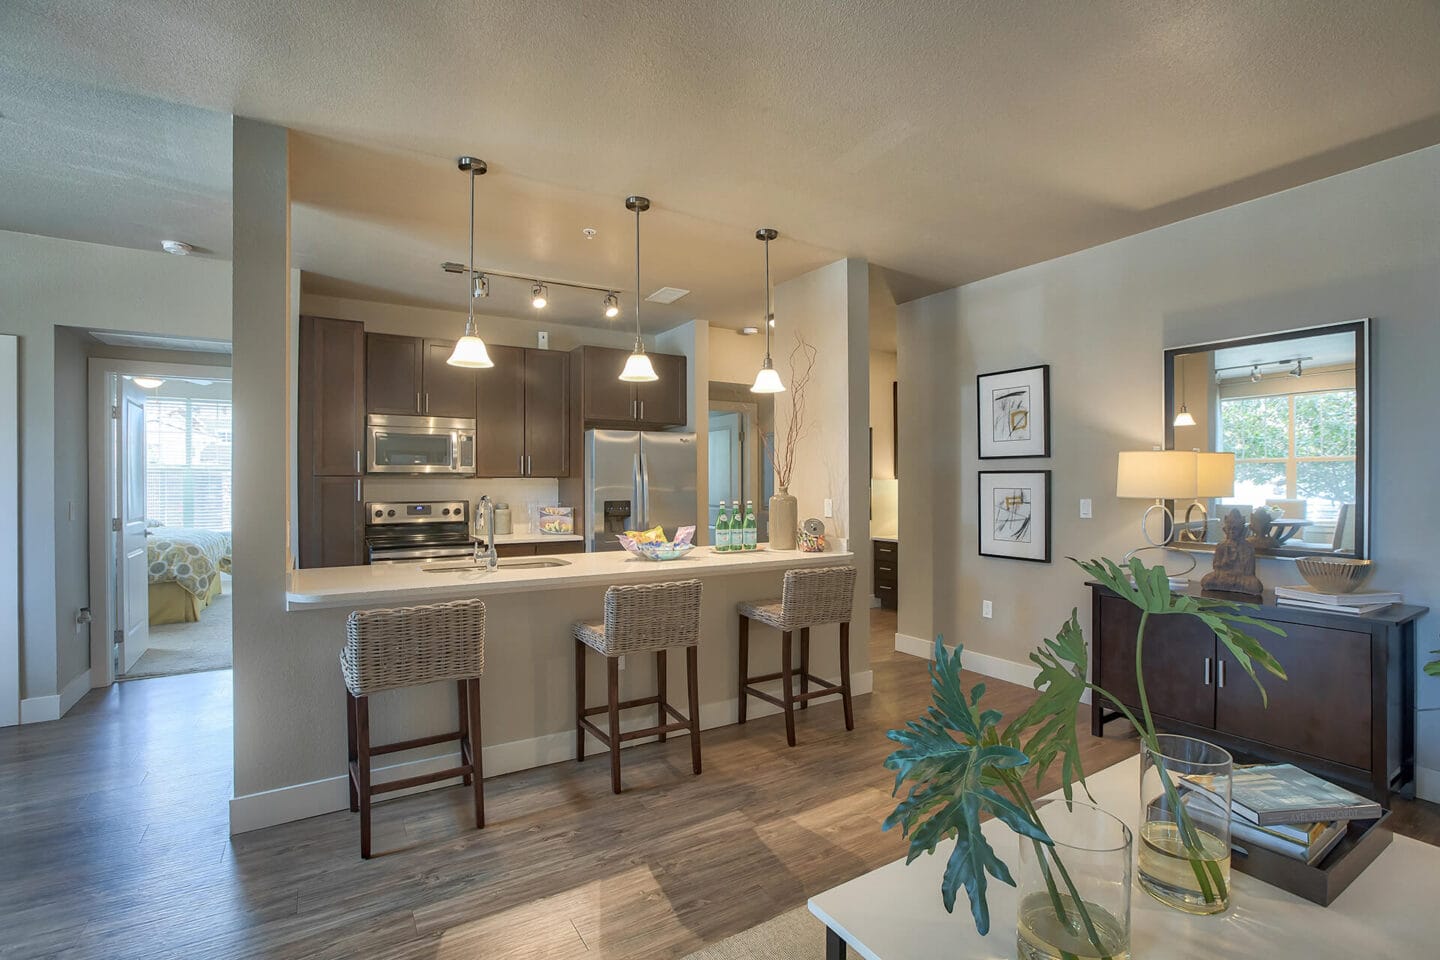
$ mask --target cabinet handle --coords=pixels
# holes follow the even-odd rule
[[[415,404],[415,408],[417,412],[421,411],[422,407],[421,400],[421,393],[417,391],[416,396]]]
[[[522,453],[519,457],[518,469],[519,475],[523,477],[525,473],[525,458]]]
[[[528,453],[525,457],[525,476],[532,476],[532,457]]]
[[[877,569],[881,571],[888,572],[892,572],[893,568],[890,567],[880,566],[877,565]]]
[[[361,481],[357,478],[355,482],[355,503],[361,503]]]
[[[639,415],[639,419],[644,420],[644,401],[640,399],[639,404],[639,409],[640,413]]]
[[[1211,685],[1211,657],[1204,657],[1204,671],[1203,684],[1207,686]]]
[[[355,452],[355,456],[356,472],[358,473],[362,471],[361,452],[358,448]]]
[[[429,413],[430,403],[430,396],[427,391],[424,396],[424,411],[427,415]]]
[[[1224,688],[1226,684],[1226,662],[1223,660],[1217,660],[1218,686],[1220,688]]]

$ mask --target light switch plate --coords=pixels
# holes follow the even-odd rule
[[[992,601],[988,600],[982,600],[982,616],[987,619],[993,618],[993,608]]]
[[[1079,514],[1081,519],[1089,519],[1093,518],[1092,500],[1089,498],[1081,498],[1080,503]]]
[[[824,498],[824,509],[823,516],[826,518],[833,518],[833,502],[832,498]]]
[[[539,331],[537,334],[537,345],[539,349],[545,350],[549,350],[549,338],[548,331]]]

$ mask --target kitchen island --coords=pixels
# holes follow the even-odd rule
[[[272,671],[262,722],[245,736],[267,761],[264,789],[231,800],[232,833],[347,808],[345,701],[338,659],[349,611],[478,597],[486,601],[486,664],[481,686],[484,767],[487,777],[574,758],[574,643],[569,627],[574,620],[601,618],[606,586],[699,578],[703,582],[699,674],[702,729],[736,722],[737,602],[778,596],[786,569],[854,564],[851,553],[751,552],[723,553],[701,546],[680,560],[657,564],[615,551],[552,558],[517,558],[492,572],[472,567],[428,573],[422,563],[295,570],[290,574],[285,602],[298,640],[286,648],[286,669]],[[382,743],[454,729],[456,702],[452,683],[377,693],[371,704],[372,736]],[[443,745],[389,756],[390,766],[376,768],[376,781],[412,776],[454,765],[454,755]],[[838,627],[828,626],[812,631],[812,671],[825,679],[838,680]],[[628,659],[621,675],[622,700],[654,693],[654,659],[647,656]],[[779,670],[779,636],[758,625],[751,630],[752,673]],[[857,697],[871,690],[866,641],[868,629],[852,631],[852,690]],[[684,702],[684,673],[672,663],[668,691],[673,702]],[[604,670],[589,670],[589,701],[603,702]],[[637,710],[621,728],[652,725],[653,713]],[[778,711],[752,699],[751,718]],[[869,604],[857,598],[854,617],[863,626]],[[824,710],[814,722],[840,724]]]

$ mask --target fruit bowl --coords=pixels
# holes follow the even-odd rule
[[[1367,560],[1328,557],[1303,557],[1296,560],[1297,570],[1308,584],[1321,593],[1343,594],[1355,591],[1369,579],[1374,569],[1373,561]]]

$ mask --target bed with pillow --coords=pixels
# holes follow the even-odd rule
[[[230,532],[152,525],[147,545],[149,592],[149,624],[156,625],[199,621],[201,613],[221,594],[221,573],[229,573],[231,568],[231,537]]]

